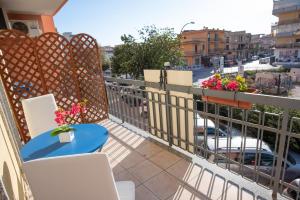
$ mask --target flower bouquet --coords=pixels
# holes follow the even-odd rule
[[[215,75],[207,80],[202,82],[202,88],[205,88],[215,90],[219,90],[235,92],[245,92],[254,93],[257,91],[254,89],[249,89],[244,78],[239,75],[238,75],[234,78],[230,78],[228,77],[222,78],[220,74],[215,74]],[[219,98],[220,97],[203,96],[202,98],[203,100],[208,102],[222,104],[240,108],[245,109],[249,109],[252,107],[252,103],[248,102],[227,99]]]
[[[54,129],[51,133],[51,136],[59,136],[59,139],[61,143],[67,142],[71,142],[74,138],[74,128],[70,126],[71,125],[67,123],[69,122],[77,116],[82,113],[85,113],[86,111],[86,106],[87,100],[85,100],[76,104],[72,104],[72,106],[70,110],[65,110],[61,108],[55,111],[55,121],[58,125],[59,127]]]

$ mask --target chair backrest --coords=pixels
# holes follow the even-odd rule
[[[30,161],[24,163],[24,170],[33,194],[34,199],[51,200],[68,200],[66,199],[79,200],[85,199],[94,200],[98,199],[113,200],[118,200],[119,198],[116,187],[111,168],[110,167],[108,159],[106,155],[102,153],[94,153],[90,154],[84,154],[41,159]]]
[[[57,125],[55,121],[54,122],[55,117],[55,113],[53,113],[57,110],[57,106],[53,94],[48,94],[46,95],[40,96],[32,98],[22,100],[22,104],[24,112],[25,117],[29,131],[30,137],[34,137],[44,132],[57,127]]]

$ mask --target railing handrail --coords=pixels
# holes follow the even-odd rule
[[[300,109],[300,99],[285,97],[276,96],[260,94],[256,93],[238,92],[225,91],[215,90],[206,89],[189,86],[176,85],[172,84],[167,84],[166,89],[168,90],[187,93],[197,95],[209,96],[222,98],[230,100],[249,101],[253,103],[260,104],[265,104],[267,101],[269,105],[277,106],[287,109]],[[131,84],[136,86],[145,87],[150,87],[160,89],[160,84],[155,82],[148,82],[137,80],[123,79],[111,77],[104,77],[106,81],[116,82],[123,84]]]

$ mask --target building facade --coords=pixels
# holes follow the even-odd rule
[[[43,33],[48,32],[56,32],[56,30],[54,22],[53,17],[60,9],[66,2],[66,0],[59,0],[49,4],[49,2],[42,0],[37,3],[34,1],[17,1],[15,0],[11,1],[7,0],[3,0],[0,4],[0,29],[15,29],[24,33],[31,37],[36,37]]]
[[[105,59],[109,60],[113,57],[114,53],[114,47],[110,46],[102,46],[104,47],[100,47],[102,48],[102,52],[104,53]]]
[[[248,59],[251,57],[250,48],[251,38],[251,34],[244,31],[226,31],[225,34],[225,50],[226,54],[225,59],[229,62],[237,60],[243,60]]]
[[[278,17],[278,23],[273,26],[272,28],[275,38],[275,49],[274,53],[278,61],[288,62],[291,61],[299,61],[300,57],[300,0],[273,0],[273,15]]]
[[[251,36],[251,41],[250,46],[251,54],[252,56],[257,55],[273,55],[274,48],[275,44],[275,39],[272,34],[256,34]]]
[[[63,32],[62,34],[69,42],[71,40],[74,35],[74,34],[71,33],[73,32]]]
[[[205,27],[201,30],[191,30],[183,31],[180,37],[181,41],[181,48],[184,53],[184,57],[186,64],[190,66],[195,65],[209,65],[210,59],[215,56],[223,56],[224,52],[224,35],[225,31],[217,29],[209,29]]]

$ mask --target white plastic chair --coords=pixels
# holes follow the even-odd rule
[[[131,181],[123,181],[115,183],[108,159],[105,153],[92,153],[90,154],[85,154],[57,157],[40,159],[29,161],[24,163],[24,170],[35,199],[48,200],[80,200],[84,199],[93,200],[135,200],[135,184]]]
[[[55,121],[54,122],[55,117],[55,113],[53,113],[57,110],[57,106],[53,94],[49,94],[45,95],[32,98],[22,100],[22,104],[26,121],[28,126],[30,136],[33,138],[42,133],[51,129],[53,129],[57,127],[57,125]]]

